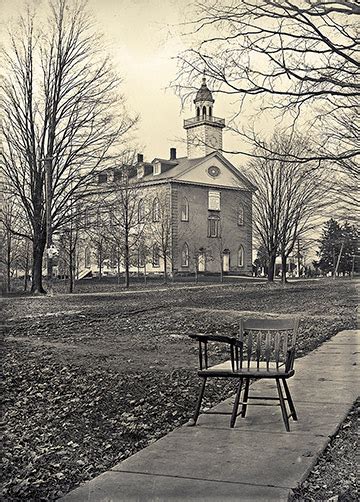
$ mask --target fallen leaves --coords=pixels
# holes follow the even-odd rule
[[[359,500],[359,493],[356,476],[358,466],[357,463],[357,452],[358,448],[357,439],[360,400],[358,399],[351,410],[340,428],[339,433],[334,436],[305,481],[294,491],[294,495],[290,498],[291,502],[300,502],[325,501],[354,502]]]
[[[345,300],[351,287],[348,283],[324,285],[318,283],[311,286],[292,286],[288,289],[257,286],[228,286],[203,290],[169,290],[152,294],[129,293],[124,297],[108,295],[5,300],[10,335],[5,339],[4,380],[4,453],[3,460],[4,500],[55,500],[79,484],[99,474],[187,421],[193,412],[199,384],[196,373],[197,347],[187,336],[192,332],[235,334],[238,328],[238,318],[213,309],[282,313],[302,312],[298,355],[303,355],[337,332],[354,326],[354,304]],[[233,393],[233,385],[222,381],[211,383],[205,395],[204,405],[209,408]],[[215,363],[224,356],[224,346],[215,344],[209,353]],[[199,312],[184,307],[199,307],[209,309]]]

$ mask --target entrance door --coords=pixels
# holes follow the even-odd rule
[[[205,253],[203,252],[201,252],[198,257],[198,271],[201,272],[205,272],[206,264]]]
[[[224,250],[223,257],[223,272],[229,272],[230,270],[230,254],[229,250]]]

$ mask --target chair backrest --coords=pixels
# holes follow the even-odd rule
[[[293,318],[279,319],[240,319],[239,348],[237,352],[238,368],[259,369],[264,366],[267,370],[279,368],[285,366],[286,371],[292,370],[295,356],[295,346],[298,330],[299,320],[298,316]]]

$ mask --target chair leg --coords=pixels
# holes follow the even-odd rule
[[[282,415],[285,426],[287,432],[290,432],[289,420],[288,419],[286,407],[285,402],[283,395],[282,390],[280,383],[280,379],[276,377],[276,381],[279,398]]]
[[[295,407],[291,396],[290,391],[287,384],[286,379],[282,379],[285,392],[286,396],[289,406],[291,413],[291,415],[294,421],[297,421],[298,419]]]
[[[241,394],[243,382],[243,378],[240,378],[240,379],[233,407],[230,424],[230,426],[232,429],[235,425],[237,417],[238,408]]]
[[[207,379],[207,377],[203,377],[203,380],[202,385],[200,389],[200,393],[199,394],[195,412],[193,417],[193,421],[194,421],[193,425],[196,425],[197,420],[200,413],[201,405],[203,397]]]
[[[244,403],[242,406],[242,410],[241,415],[242,418],[245,418],[247,409],[247,404],[249,392],[249,388],[250,378],[246,378],[246,382],[245,386],[244,397],[243,399]]]

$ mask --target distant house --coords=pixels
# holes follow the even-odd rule
[[[187,157],[178,158],[174,147],[170,149],[169,159],[156,158],[149,162],[145,162],[142,155],[138,155],[136,163],[129,172],[129,185],[137,188],[139,225],[144,225],[143,217],[145,217],[146,254],[139,249],[137,260],[132,260],[132,270],[138,270],[146,265],[147,272],[162,272],[164,267],[164,254],[161,248],[161,236],[159,241],[159,231],[167,232],[166,266],[169,272],[174,274],[201,273],[217,273],[221,272],[248,275],[252,275],[252,195],[256,188],[239,170],[220,153],[222,146],[222,131],[225,125],[225,121],[213,115],[214,100],[204,78],[195,98],[195,116],[184,121],[184,128],[187,134]],[[88,238],[80,255],[79,272],[81,276],[91,269],[95,274],[98,268],[94,255],[95,243]],[[98,174],[98,184],[112,185],[116,173],[104,172]],[[104,265],[104,270],[110,273],[115,268],[114,261],[109,258]]]

